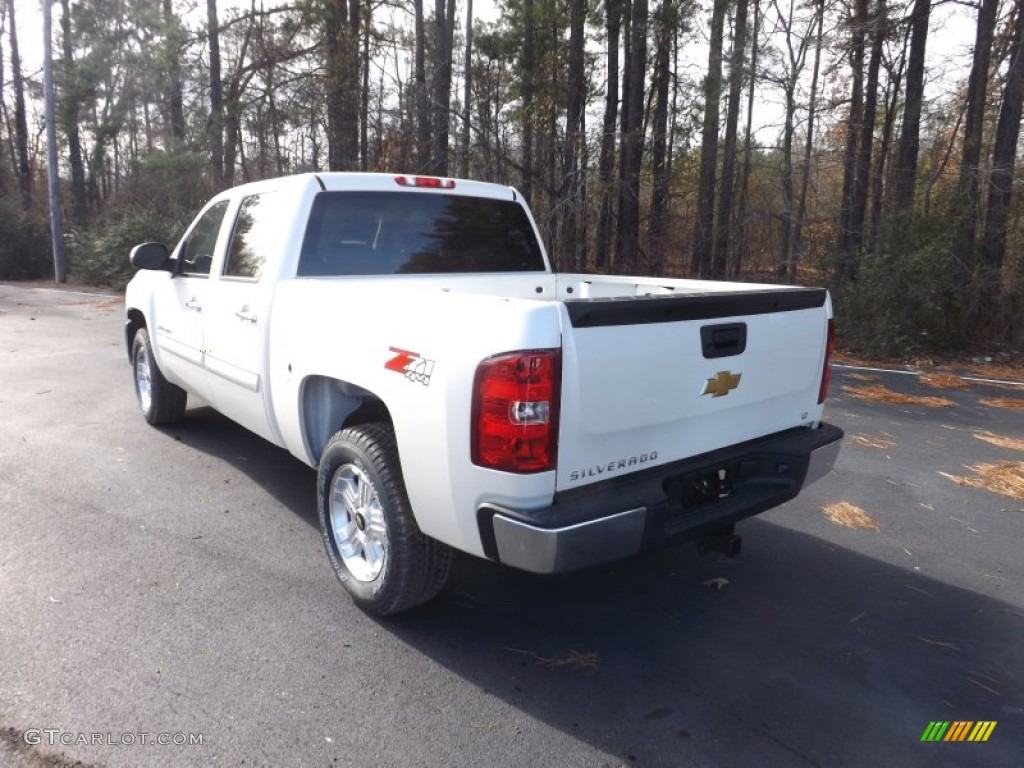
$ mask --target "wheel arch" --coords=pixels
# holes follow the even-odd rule
[[[127,309],[125,327],[125,336],[126,348],[129,359],[131,362],[133,351],[133,346],[135,335],[140,328],[146,328],[147,324],[144,313],[137,308],[132,307]]]
[[[304,380],[301,389],[301,403],[300,414],[303,438],[315,463],[319,462],[325,445],[336,432],[347,427],[374,422],[382,422],[394,426],[392,415],[383,400],[373,392],[350,382],[320,375],[311,375]]]

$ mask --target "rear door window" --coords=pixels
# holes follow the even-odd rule
[[[246,196],[241,203],[234,227],[223,274],[229,277],[237,277],[258,280],[267,259],[275,245],[280,224],[273,206],[276,201],[274,192]]]
[[[532,226],[522,206],[511,201],[455,195],[400,192],[322,192],[315,199],[303,243],[298,270],[299,276],[418,274],[545,271],[543,256]]]

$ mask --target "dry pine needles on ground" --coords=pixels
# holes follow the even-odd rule
[[[977,488],[1015,499],[1024,499],[1024,462],[1003,462],[996,464],[981,464],[965,467],[976,474],[973,476],[960,476],[942,472],[938,473],[963,487]]]
[[[984,441],[1002,448],[1019,451],[1024,451],[1024,440],[1000,436],[987,432],[985,433],[974,433],[974,438]]]
[[[827,518],[836,525],[852,529],[880,530],[880,525],[868,513],[851,503],[843,501],[826,505],[822,509]]]
[[[955,407],[955,402],[945,397],[913,395],[895,392],[881,385],[873,385],[871,386],[860,387],[842,386],[843,391],[854,397],[873,402],[879,402],[894,405],[917,405],[929,407]]]

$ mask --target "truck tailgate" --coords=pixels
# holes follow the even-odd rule
[[[693,456],[797,426],[814,426],[821,418],[822,406],[817,403],[831,309],[826,291],[820,289],[780,288],[684,295],[571,300],[564,303],[562,395],[556,488],[567,490]]]

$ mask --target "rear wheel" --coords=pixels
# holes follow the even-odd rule
[[[388,424],[375,423],[344,429],[333,436],[324,449],[318,471],[318,517],[327,554],[337,575],[358,606],[371,613],[385,615],[407,610],[433,598],[447,582],[452,556],[448,547],[424,535],[414,520],[403,482],[393,430]]]
[[[145,328],[140,328],[135,334],[132,352],[132,359],[136,397],[143,415],[148,423],[154,426],[176,422],[182,419],[186,408],[187,394],[185,390],[167,381],[160,370],[154,358],[148,332]]]

